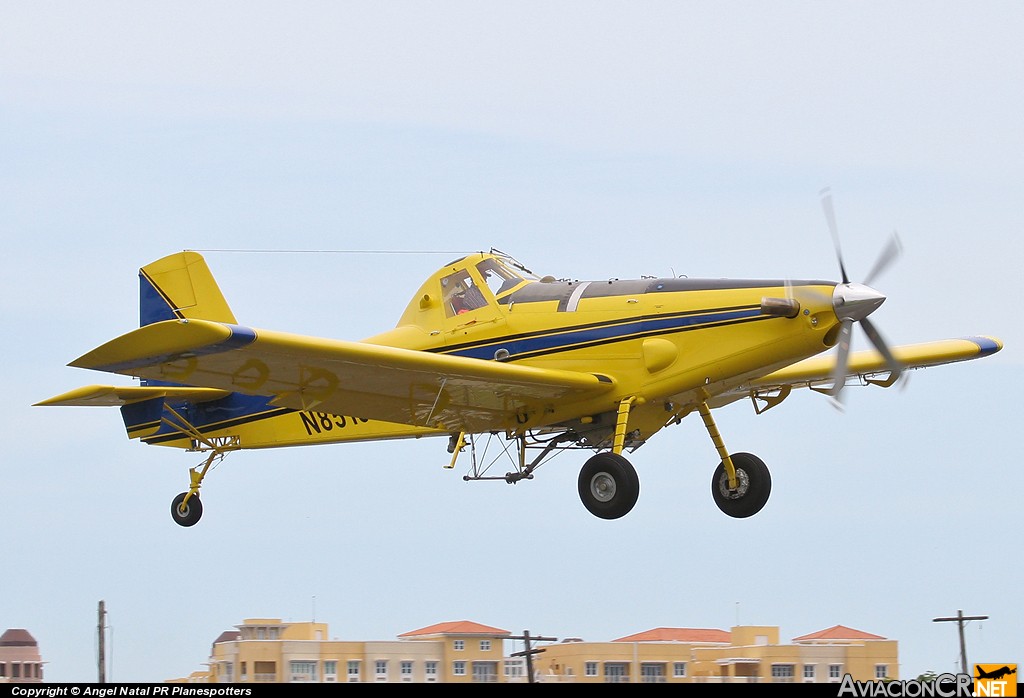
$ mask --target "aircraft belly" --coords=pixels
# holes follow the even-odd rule
[[[238,447],[244,449],[268,448],[392,439],[417,438],[428,436],[446,435],[446,432],[344,415],[337,415],[315,411],[283,411],[270,416],[254,416],[251,421],[221,428],[215,426],[201,429],[202,437],[211,441],[226,439],[236,440]],[[191,437],[182,436],[180,432],[171,431],[158,436],[143,437],[142,441],[149,444],[188,449],[193,449],[195,445]]]

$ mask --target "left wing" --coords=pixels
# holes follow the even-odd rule
[[[783,399],[793,387],[805,387],[822,391],[831,389],[837,358],[833,354],[807,359],[753,380],[712,400],[716,407],[746,397],[756,397],[769,403],[767,409]],[[915,369],[976,359],[991,355],[1002,349],[1003,345],[999,339],[978,336],[944,340],[895,347],[891,349],[894,358],[906,369]],[[850,353],[846,380],[857,376],[863,382],[887,387],[894,382],[885,358],[874,349]],[[770,396],[774,393],[783,395],[776,399]]]
[[[510,429],[523,424],[554,402],[570,402],[600,395],[614,387],[611,379],[603,375],[532,367],[357,342],[323,339],[196,319],[159,321],[125,334],[76,359],[69,365],[189,386],[273,397],[272,405],[299,410],[314,410],[424,427],[473,432]]]

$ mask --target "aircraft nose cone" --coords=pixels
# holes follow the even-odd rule
[[[885,301],[886,296],[879,292],[865,285],[856,283],[837,284],[833,294],[833,306],[837,317],[841,320],[848,320],[858,321],[868,316]]]

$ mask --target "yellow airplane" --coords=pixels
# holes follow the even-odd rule
[[[119,406],[130,439],[204,453],[202,463],[190,469],[190,487],[171,502],[173,521],[192,527],[203,513],[198,491],[211,466],[234,450],[433,436],[448,437],[449,468],[467,447],[472,461],[464,480],[531,480],[538,467],[565,448],[593,451],[579,473],[578,492],[585,507],[598,518],[617,519],[632,510],[640,491],[638,475],[626,457],[664,427],[699,413],[720,459],[710,484],[715,503],[729,517],[748,517],[760,511],[770,495],[771,477],[763,461],[749,453],[729,453],[712,416],[713,409],[748,397],[759,414],[781,403],[798,386],[828,394],[837,404],[848,381],[888,387],[906,370],[991,356],[1003,347],[997,338],[971,337],[889,348],[868,317],[886,298],[867,284],[899,254],[895,237],[863,284],[850,282],[843,264],[829,199],[824,199],[843,281],[665,278],[583,281],[538,277],[501,251],[471,254],[444,265],[421,285],[394,329],[357,342],[262,330],[238,324],[201,254],[189,251],[171,254],[140,269],[140,327],[81,356],[69,365],[140,378],[138,386],[91,385],[42,401],[38,405]],[[497,462],[480,453],[487,438],[497,438],[513,468],[503,475],[487,475]],[[863,328],[875,349],[849,352],[853,324]]]

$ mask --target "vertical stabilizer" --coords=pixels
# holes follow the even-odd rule
[[[142,267],[139,272],[140,286],[140,327],[165,320],[188,318],[199,319],[235,324],[236,320],[202,256],[195,252],[185,251],[170,255]]]

